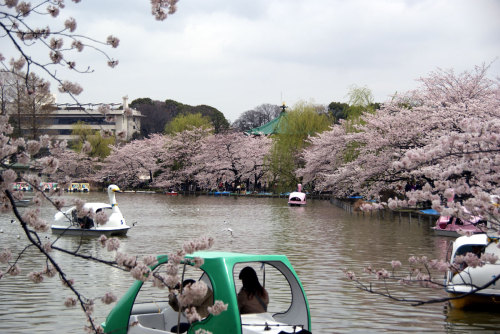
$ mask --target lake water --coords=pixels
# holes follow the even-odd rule
[[[121,251],[133,254],[164,254],[181,247],[183,242],[204,235],[211,235],[217,240],[212,250],[284,254],[289,258],[304,285],[311,309],[313,333],[385,333],[389,332],[440,333],[495,333],[500,326],[499,313],[449,311],[444,304],[428,305],[415,307],[361,291],[345,278],[342,269],[348,268],[360,274],[366,265],[389,268],[391,260],[398,259],[404,264],[411,255],[425,255],[431,258],[443,258],[450,238],[433,236],[428,220],[382,218],[349,213],[324,200],[309,200],[307,207],[288,207],[285,198],[222,197],[202,196],[171,196],[141,193],[117,193],[117,201],[129,225],[136,224],[121,241]],[[0,333],[81,333],[86,322],[80,308],[66,309],[62,303],[71,293],[62,287],[58,278],[47,279],[41,284],[33,284],[25,277],[31,270],[42,270],[44,260],[31,256],[37,252],[29,247],[20,261],[22,272],[16,279],[6,275],[0,280]],[[60,253],[53,254],[85,297],[95,297],[111,290],[119,297],[125,292],[133,280],[128,273],[98,264],[80,260]],[[19,253],[26,245],[21,229],[17,223],[11,223],[12,214],[0,214],[0,249],[8,248]],[[65,237],[56,242],[59,246],[111,259],[111,255],[101,248],[94,239],[81,240],[73,237]],[[426,298],[444,296],[443,290],[420,290],[410,287],[405,290],[396,285],[400,297]],[[88,201],[107,201],[107,194],[92,192],[88,194],[71,194],[67,197],[81,197]],[[97,323],[102,322],[111,308],[97,301]],[[42,216],[50,222],[56,210],[47,206],[42,209]],[[228,226],[234,231],[232,236],[225,230]],[[42,237],[55,238],[48,233]]]

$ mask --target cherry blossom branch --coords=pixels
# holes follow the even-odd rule
[[[441,303],[453,300],[461,299],[474,294],[489,287],[493,285],[500,280],[500,275],[498,275],[488,282],[481,286],[476,286],[471,284],[467,284],[473,288],[469,292],[461,294],[457,296],[452,296],[440,298],[434,298],[426,300],[403,298],[393,296],[387,288],[385,292],[374,290],[371,282],[367,285],[358,279],[353,279],[351,280],[357,284],[357,288],[363,291],[378,295],[383,296],[395,301],[408,303],[412,306],[419,306],[427,304],[432,304]],[[439,283],[432,281],[420,281],[411,281],[417,283],[421,282],[430,283],[438,285],[443,285]]]
[[[11,203],[14,214],[18,220],[24,232],[30,243],[36,247],[46,258],[55,269],[58,273],[64,284],[66,286],[72,291],[77,298],[79,302],[82,309],[86,314],[88,320],[93,330],[97,332],[93,319],[88,311],[87,306],[88,302],[84,301],[80,293],[74,288],[72,280],[68,279],[65,273],[55,260],[51,257],[41,244],[40,244],[38,236],[37,236],[38,240],[33,239],[32,234],[36,235],[37,233],[29,229],[27,223],[23,219],[18,210],[16,206],[14,198],[9,190],[5,190],[5,193]]]

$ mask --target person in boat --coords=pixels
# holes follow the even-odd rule
[[[196,301],[188,307],[195,306],[196,312],[200,315],[201,319],[206,318],[209,314],[208,307],[213,305],[213,291],[207,287],[207,291],[204,297]],[[179,312],[179,303],[176,295],[172,291],[169,295],[169,304],[175,311]],[[179,332],[182,333],[186,332],[189,329],[190,325],[189,323],[180,323],[180,328]],[[191,279],[185,279],[182,284],[183,289],[196,282],[195,280]],[[171,328],[171,332],[177,333],[177,325]],[[186,306],[182,307],[182,311],[186,310]],[[176,287],[175,290],[179,290],[180,287]]]
[[[94,225],[93,219],[87,216],[83,216],[85,217],[78,218],[78,221],[80,225],[80,228],[85,229],[89,229],[93,227]]]
[[[267,307],[269,303],[269,296],[265,288],[260,283],[255,270],[251,267],[245,267],[240,271],[239,277],[242,281],[243,286],[237,296],[238,307],[241,314],[254,313],[263,313],[267,312]]]
[[[456,256],[459,255],[467,256],[470,252],[471,253],[478,257],[476,258],[481,258],[482,253],[484,253],[485,246],[481,245],[473,245],[469,248],[466,248],[466,251],[460,254],[457,252]],[[458,265],[454,264],[452,267],[453,273],[454,275],[459,273],[469,266],[468,265],[465,261]]]

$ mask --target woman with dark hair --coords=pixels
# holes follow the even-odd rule
[[[259,281],[256,273],[254,269],[250,267],[245,267],[240,271],[239,277],[242,281],[243,286],[238,294],[237,298],[239,310],[241,314],[252,313],[263,313],[267,311],[267,306],[269,302],[269,297],[267,291],[262,286]]]

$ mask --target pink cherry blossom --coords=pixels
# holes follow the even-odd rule
[[[0,263],[2,263],[4,264],[8,262],[12,259],[12,254],[10,250],[6,249],[5,249],[0,252]]]
[[[28,275],[28,277],[31,281],[35,283],[39,283],[43,282],[43,272],[30,272]]]
[[[109,292],[107,292],[102,298],[101,296],[101,301],[105,304],[110,304],[116,301],[117,299],[117,298],[113,293]]]
[[[68,297],[68,299],[67,297],[64,303],[65,306],[69,308],[70,307],[72,307],[76,306],[77,302],[77,300],[76,299],[72,297]]]
[[[226,311],[228,306],[228,304],[226,304],[219,300],[216,300],[213,305],[207,308],[208,312],[213,315],[218,315],[224,311]]]

